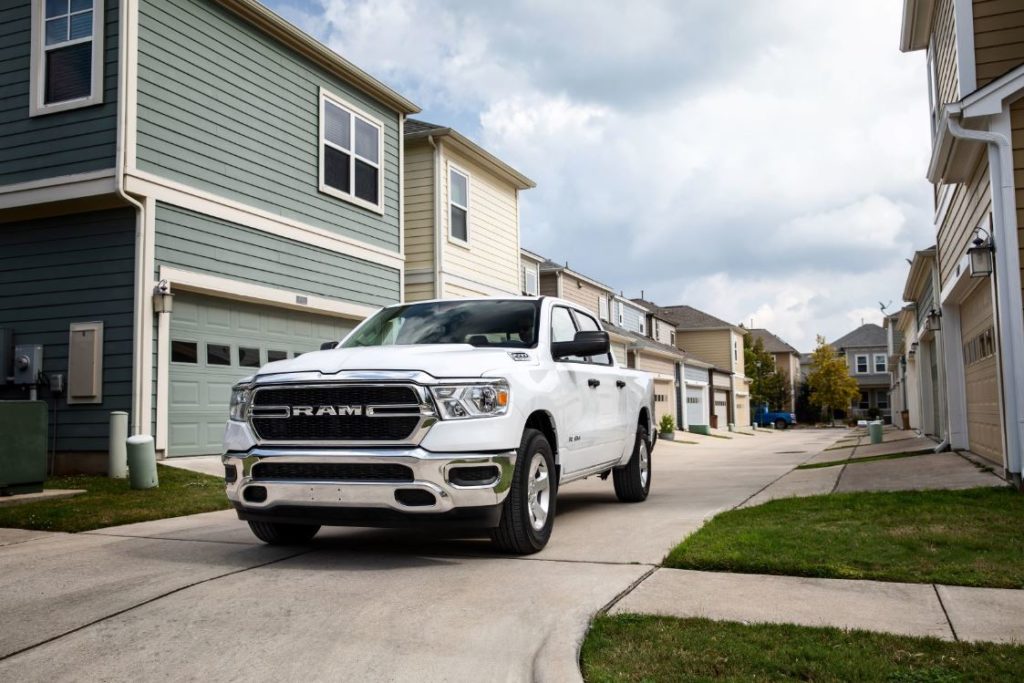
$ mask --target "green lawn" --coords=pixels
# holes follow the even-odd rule
[[[37,502],[0,508],[0,527],[8,527],[51,531],[80,532],[104,527],[226,509],[230,507],[221,478],[165,466],[158,466],[159,488],[147,490],[130,490],[128,480],[93,476],[75,476],[54,478],[47,481],[44,487],[60,489],[84,489],[88,492],[70,498]]]
[[[759,506],[721,513],[671,551],[664,563],[667,567],[735,572],[1014,588],[1024,588],[1024,495],[1008,488],[982,488],[959,491],[920,491],[842,494],[775,500]]]
[[[971,644],[837,629],[765,624],[747,625],[732,622],[631,615],[597,617],[582,647],[581,662],[585,680],[591,683],[611,681],[816,681],[887,681],[893,683],[944,683],[956,681],[1019,681],[1024,664],[1024,647],[989,644]]]

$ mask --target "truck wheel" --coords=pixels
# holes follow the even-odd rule
[[[651,456],[646,427],[640,426],[637,431],[635,443],[632,456],[626,465],[613,470],[613,482],[616,495],[621,502],[643,502],[649,494],[651,482]]]
[[[311,540],[320,529],[320,525],[305,525],[255,521],[249,521],[248,523],[252,532],[261,540],[272,545],[295,545],[305,543]]]
[[[547,438],[538,430],[526,429],[523,435],[509,492],[504,503],[499,526],[492,530],[492,539],[503,552],[522,555],[535,553],[543,549],[550,537],[554,521],[557,484],[553,452]]]
[[[775,421],[775,428],[778,430],[784,430],[788,428],[788,424],[785,420],[780,418]]]

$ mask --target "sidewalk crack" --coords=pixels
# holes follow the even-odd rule
[[[936,597],[942,610],[955,642],[959,642],[960,639],[953,624],[946,607],[941,597],[937,584],[932,584]]]

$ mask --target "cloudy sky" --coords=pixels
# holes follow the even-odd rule
[[[522,243],[527,247],[634,296],[644,295],[662,305],[686,303],[728,320],[768,328],[802,350],[810,350],[818,333],[832,340],[866,321],[881,322],[879,302],[898,307],[909,255],[932,244],[930,187],[923,178],[929,150],[924,57],[897,51],[901,3],[888,0],[837,3],[814,0],[589,0],[585,3],[567,0],[265,0],[270,7],[423,107],[419,118],[455,127],[539,183],[522,195]]]

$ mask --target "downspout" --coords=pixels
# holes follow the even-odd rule
[[[135,274],[133,326],[132,408],[130,412],[130,429],[132,434],[148,433],[149,417],[141,415],[142,377],[142,364],[147,361],[143,343],[144,339],[142,327],[144,319],[142,315],[143,306],[148,305],[148,292],[143,292],[144,272],[147,263],[145,251],[145,208],[143,204],[128,194],[125,188],[126,158],[128,71],[130,56],[131,5],[134,0],[121,0],[119,12],[118,97],[115,169],[115,190],[117,195],[136,209],[135,250]]]
[[[426,139],[433,149],[434,201],[433,211],[434,215],[434,297],[440,299],[443,295],[443,265],[442,261],[443,255],[443,242],[441,212],[441,203],[440,148],[432,135],[428,135]]]
[[[993,275],[996,281],[997,303],[997,319],[1000,329],[999,338],[1004,411],[1007,468],[1017,485],[1021,486],[1021,455],[1024,439],[1024,378],[1005,378],[1008,372],[1019,372],[1024,366],[1024,307],[1021,300],[1021,289],[1019,281],[1013,286],[1006,279],[1012,277],[1020,278],[1020,263],[1015,231],[1013,235],[1007,226],[1008,218],[1014,215],[1015,208],[1012,147],[1009,139],[1001,133],[964,129],[953,115],[947,118],[949,131],[954,137],[985,143],[996,158],[994,164],[990,154],[990,171],[993,189],[998,188],[999,196],[993,199],[993,230],[992,239],[996,264]]]

